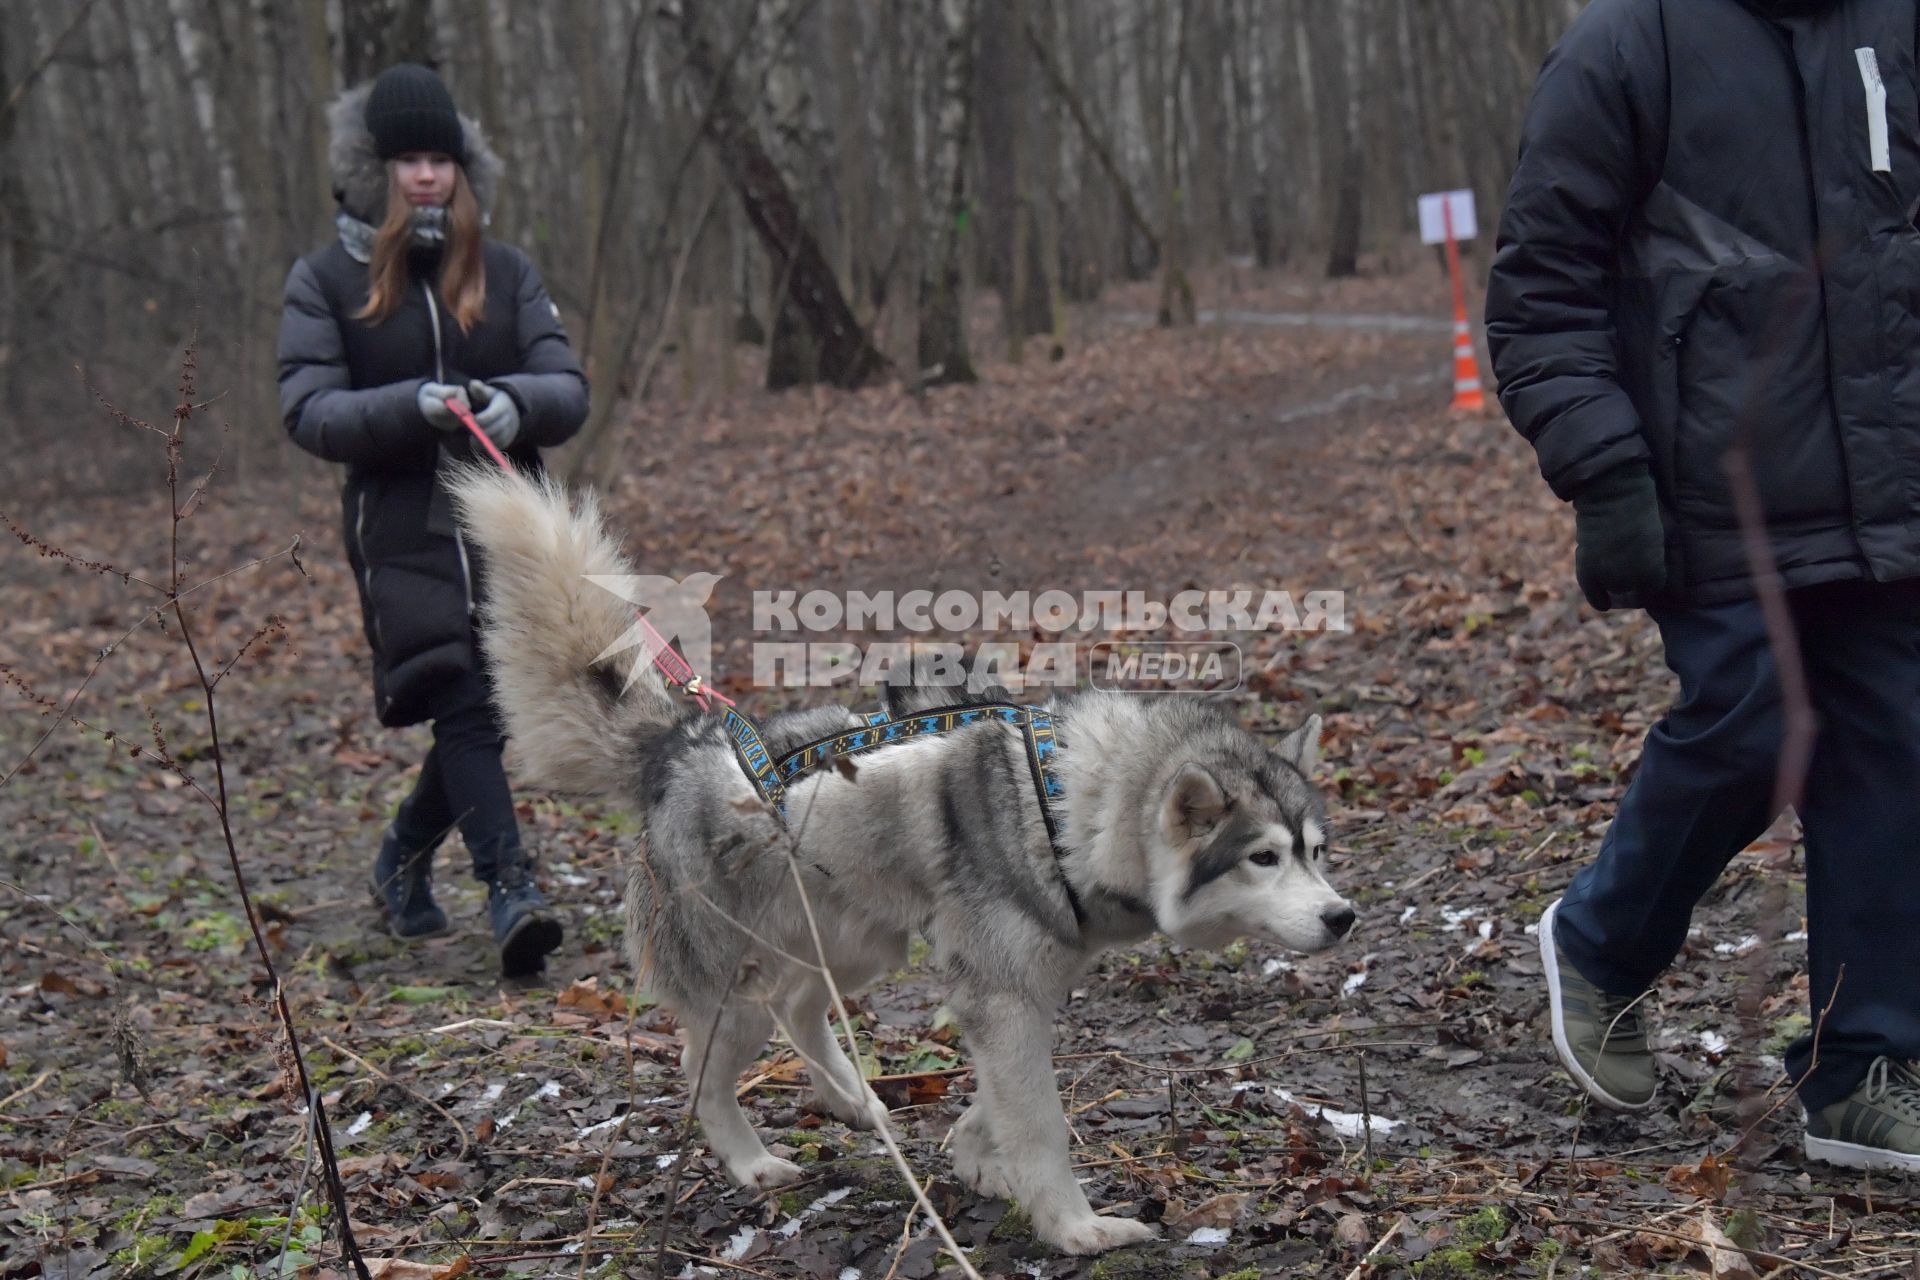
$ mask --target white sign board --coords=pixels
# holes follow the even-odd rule
[[[1446,192],[1421,195],[1418,200],[1419,221],[1422,243],[1428,245],[1443,244],[1447,237],[1446,219],[1450,211],[1452,234],[1455,240],[1473,239],[1476,234],[1476,217],[1473,190],[1457,190]]]

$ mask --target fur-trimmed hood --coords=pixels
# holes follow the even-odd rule
[[[329,105],[327,115],[330,132],[329,161],[333,194],[343,209],[357,219],[376,226],[384,219],[388,184],[385,166],[376,153],[373,138],[365,123],[365,109],[372,81],[347,89]],[[483,216],[489,210],[503,169],[499,157],[488,144],[479,123],[463,113],[460,117],[468,156],[464,169]]]

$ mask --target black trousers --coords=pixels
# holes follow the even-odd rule
[[[455,827],[459,829],[473,861],[474,875],[483,881],[491,879],[505,858],[520,855],[521,842],[510,789],[502,761],[504,738],[490,704],[486,680],[470,672],[450,681],[430,699],[433,741],[414,789],[401,804],[394,820],[395,831],[409,849],[435,848]]]
[[[1811,1014],[1827,1008],[1815,1062],[1813,1036],[1801,1037],[1784,1060],[1807,1108],[1818,1109],[1852,1092],[1875,1057],[1920,1058],[1920,584],[1844,583],[1789,592],[1818,732],[1800,813],[1805,832]],[[1777,815],[1771,805],[1784,716],[1778,676],[1757,601],[1728,605],[1651,611],[1662,632],[1667,663],[1681,680],[1681,699],[1647,736],[1640,766],[1594,861],[1575,878],[1556,917],[1556,942],[1582,974],[1613,995],[1637,995],[1669,964],[1684,942],[1694,907],[1735,854],[1762,835]]]

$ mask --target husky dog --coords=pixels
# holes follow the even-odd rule
[[[454,489],[465,533],[484,553],[489,590],[481,637],[507,729],[535,783],[635,806],[644,821],[643,850],[628,879],[627,940],[636,968],[680,1021],[694,1110],[732,1180],[768,1189],[802,1176],[800,1168],[767,1152],[735,1100],[735,1082],[779,1026],[805,1061],[826,1109],[855,1128],[880,1124],[885,1108],[834,1039],[822,958],[840,988],[851,991],[904,964],[911,932],[922,933],[952,985],[952,1003],[974,1063],[977,1093],[951,1134],[957,1176],[982,1194],[1020,1201],[1041,1240],[1073,1254],[1092,1253],[1152,1238],[1149,1224],[1096,1214],[1070,1170],[1069,1137],[1050,1058],[1055,1010],[1101,950],[1162,931],[1185,945],[1211,949],[1249,935],[1309,953],[1334,945],[1352,926],[1355,911],[1325,880],[1325,804],[1308,779],[1317,755],[1318,717],[1272,747],[1221,711],[1192,700],[1094,692],[1055,699],[1058,849],[1049,837],[1020,727],[993,719],[875,749],[850,766],[805,773],[787,789],[785,823],[751,785],[718,718],[693,713],[632,647],[606,656],[633,623],[626,605],[587,577],[630,573],[590,499],[503,473],[469,471]],[[779,713],[759,727],[773,755],[866,722],[845,709]],[[894,716],[996,694],[916,686],[888,691]]]

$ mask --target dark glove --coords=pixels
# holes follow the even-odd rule
[[[1638,603],[1666,586],[1665,541],[1659,502],[1653,478],[1644,463],[1633,463],[1610,470],[1590,482],[1573,500],[1576,516],[1576,578],[1587,601],[1602,612],[1630,599]]]

